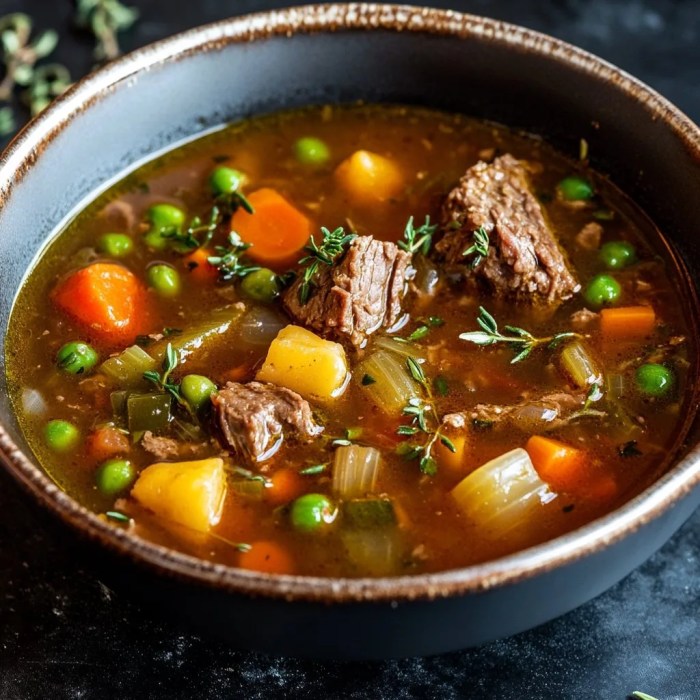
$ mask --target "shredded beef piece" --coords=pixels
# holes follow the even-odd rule
[[[143,449],[155,457],[159,461],[199,456],[204,454],[208,446],[206,442],[194,442],[177,440],[173,438],[156,436],[150,431],[146,431],[141,440],[141,445]]]
[[[570,319],[572,328],[577,331],[587,330],[593,322],[599,318],[599,314],[588,309],[584,308],[571,314]]]
[[[295,392],[285,388],[257,382],[245,384],[230,382],[212,398],[215,427],[223,447],[252,462],[262,461],[270,457],[276,452],[285,436],[308,442],[323,431],[323,427],[315,424],[309,403]]]
[[[446,428],[459,431],[472,427],[513,427],[532,432],[555,429],[565,424],[571,415],[583,407],[586,397],[586,392],[569,393],[561,392],[553,392],[537,397],[529,397],[516,404],[509,405],[487,404],[478,404],[469,410],[444,416],[443,424]]]
[[[539,203],[530,190],[525,166],[507,153],[490,163],[479,162],[468,170],[443,203],[441,218],[442,237],[435,246],[436,256],[449,264],[467,266],[472,260],[462,254],[473,244],[473,232],[482,227],[489,233],[489,253],[470,275],[497,296],[514,298],[525,301],[544,301],[550,304],[568,299],[581,287],[568,267],[565,256],[545,219]]]
[[[603,231],[603,227],[599,224],[595,222],[590,222],[583,227],[576,236],[575,238],[577,245],[585,250],[593,251],[598,249],[601,242]]]
[[[347,338],[354,347],[361,347],[366,343],[367,337],[382,327],[390,327],[398,320],[402,312],[402,304],[411,256],[397,247],[394,243],[376,240],[371,236],[359,236],[350,243],[344,257],[331,266],[322,265],[314,281],[315,289],[306,304],[302,304],[299,298],[299,289],[302,281],[299,277],[283,294],[283,304],[288,313],[299,322],[323,335],[342,340]]]

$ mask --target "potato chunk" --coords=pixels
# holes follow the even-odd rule
[[[271,343],[264,363],[256,376],[257,380],[285,387],[297,392],[303,396],[327,399],[336,397],[343,393],[347,384],[348,370],[344,349],[340,344],[326,340],[299,326],[289,325],[282,329]]]
[[[398,166],[390,159],[365,150],[358,150],[343,161],[337,168],[335,172],[335,179],[355,203],[362,205],[369,205],[384,201],[399,194],[404,186],[404,178]]]
[[[130,494],[143,505],[158,516],[201,532],[206,532],[220,521],[226,490],[226,483],[222,458],[210,458],[197,461],[153,464],[142,471]]]

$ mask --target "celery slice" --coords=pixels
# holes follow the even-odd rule
[[[334,458],[332,487],[335,494],[342,498],[348,499],[365,496],[375,490],[380,467],[380,454],[377,449],[370,447],[364,447],[357,445],[337,447]]]
[[[354,499],[346,502],[343,507],[343,512],[344,522],[348,527],[355,528],[369,528],[374,529],[396,525],[396,517],[392,501],[387,498],[368,498],[364,499]]]
[[[143,382],[143,376],[144,372],[156,369],[157,361],[140,346],[135,345],[127,348],[118,355],[110,358],[103,362],[100,368],[101,372],[121,387],[131,388],[137,386]]]
[[[171,398],[169,394],[152,393],[148,394],[130,394],[126,400],[128,423],[128,428],[131,434],[144,431],[161,432],[168,428],[171,420]]]
[[[395,353],[385,350],[380,350],[365,358],[356,368],[354,376],[363,391],[372,402],[386,414],[392,416],[399,416],[411,397],[420,395],[420,388],[407,372],[405,357],[401,354]],[[373,381],[369,382],[368,377]]]
[[[567,377],[579,388],[585,388],[593,384],[601,384],[603,379],[603,375],[601,367],[587,346],[581,340],[575,340],[566,345],[562,350],[559,356],[559,362],[562,370]]]

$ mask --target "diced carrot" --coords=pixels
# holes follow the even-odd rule
[[[335,172],[335,177],[338,183],[356,204],[369,205],[384,201],[398,195],[404,186],[404,176],[395,162],[383,156],[364,150],[358,150],[345,159],[337,168]]]
[[[304,476],[300,475],[295,469],[289,468],[281,468],[274,472],[270,478],[270,485],[264,491],[265,499],[274,504],[279,505],[287,503],[302,495],[305,489]]]
[[[609,501],[618,495],[618,487],[617,483],[613,477],[608,475],[599,475],[589,480],[585,490],[585,495],[593,501],[600,503]]]
[[[312,232],[311,221],[276,191],[270,188],[262,188],[247,196],[255,211],[253,215],[240,208],[231,219],[231,229],[239,233],[244,242],[252,244],[246,255],[261,263],[279,265],[295,261],[301,250],[307,243]]]
[[[455,448],[455,452],[453,452],[441,442],[437,443],[435,454],[439,467],[443,467],[452,471],[462,472],[465,460],[467,443],[466,439],[466,435],[462,434],[448,437]]]
[[[58,308],[75,322],[84,326],[93,342],[112,345],[130,341],[137,335],[146,331],[148,325],[146,301],[147,297],[145,288],[133,273],[119,264],[98,262],[76,271],[59,283],[52,293],[52,299]]]
[[[200,284],[209,284],[215,282],[218,276],[218,270],[208,262],[208,258],[212,255],[211,251],[205,248],[199,248],[194,251],[182,259],[183,264],[189,273],[188,277],[196,282]]]
[[[130,447],[129,440],[125,434],[113,427],[109,426],[95,429],[87,438],[85,444],[85,449],[86,459],[92,464],[98,464],[116,455],[128,453]]]
[[[656,316],[653,308],[649,306],[630,306],[628,307],[606,308],[601,310],[600,329],[604,338],[609,339],[641,338],[650,335],[654,330],[656,323]]]
[[[258,541],[251,543],[251,551],[240,553],[238,565],[242,568],[266,573],[283,574],[290,574],[294,573],[294,562],[289,552],[279,543],[272,541]]]
[[[580,450],[558,441],[538,435],[530,437],[525,447],[539,476],[556,491],[569,492],[575,492],[581,489],[586,476],[582,471],[585,461],[585,454]]]

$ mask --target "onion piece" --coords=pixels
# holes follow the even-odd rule
[[[603,373],[599,364],[592,354],[589,348],[580,340],[575,340],[566,345],[562,350],[559,356],[559,361],[560,367],[564,374],[579,388],[585,388],[593,384],[601,384],[603,377]]]
[[[21,399],[24,413],[28,415],[39,415],[45,413],[48,407],[46,402],[41,392],[35,389],[26,388],[22,391],[22,395]]]
[[[381,462],[379,451],[372,447],[365,447],[357,445],[337,447],[334,458],[332,486],[334,494],[342,498],[347,499],[364,497],[375,490]]]
[[[274,309],[268,307],[258,306],[253,306],[243,317],[239,325],[239,336],[241,340],[249,345],[260,346],[269,346],[283,327],[288,325],[288,321],[284,320]]]
[[[426,360],[422,353],[422,349],[413,343],[395,337],[382,335],[375,338],[374,345],[382,350],[386,350],[403,357],[411,357],[422,363]]]
[[[367,397],[383,412],[390,416],[398,416],[411,397],[419,395],[420,389],[407,371],[405,358],[401,354],[397,354],[384,350],[379,350],[358,364],[354,373],[354,377]]]
[[[516,448],[488,462],[473,472],[453,488],[451,493],[458,506],[483,532],[495,537],[503,537],[518,529],[526,530],[540,507],[554,499],[556,495],[538,475],[527,452],[521,448]]]

